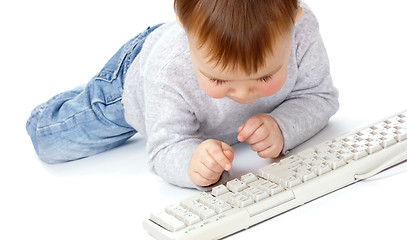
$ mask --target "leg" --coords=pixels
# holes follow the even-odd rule
[[[120,145],[136,133],[135,129],[128,125],[124,118],[124,111],[121,101],[123,89],[123,81],[128,68],[141,49],[146,38],[158,25],[148,29],[128,42],[113,56],[100,72],[86,86],[59,94],[33,110],[26,126],[27,131],[31,138],[35,149],[40,159],[48,163],[58,163],[78,159],[99,153]]]

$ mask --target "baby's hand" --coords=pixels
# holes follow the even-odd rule
[[[265,114],[259,114],[252,117],[244,124],[238,129],[239,134],[237,139],[241,142],[245,141],[250,144],[253,151],[257,152],[260,157],[265,158],[275,158],[279,156],[283,148],[284,144],[283,137],[280,129],[276,121],[271,117]]]
[[[231,163],[233,159],[233,149],[228,144],[212,139],[210,139],[203,142],[198,146],[194,152],[190,162],[188,172],[189,176],[194,184],[201,186],[208,186],[218,181],[224,170],[229,171],[232,167]]]

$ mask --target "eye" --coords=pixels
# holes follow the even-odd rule
[[[257,79],[257,81],[262,82],[268,82],[272,80],[274,75],[271,75]]]
[[[213,82],[214,82],[216,86],[218,86],[222,85],[226,83],[226,81],[215,79],[208,79]]]

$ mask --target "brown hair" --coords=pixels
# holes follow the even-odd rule
[[[174,8],[176,14],[187,33],[195,37],[199,49],[205,47],[210,62],[214,62],[216,66],[220,66],[223,70],[228,69],[234,70],[238,67],[248,74],[259,71],[257,70],[264,66],[266,58],[269,54],[273,54],[273,46],[278,38],[291,31],[295,21],[296,12],[299,6],[297,0],[174,0]]]

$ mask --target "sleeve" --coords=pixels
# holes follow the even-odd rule
[[[284,138],[284,147],[282,153],[287,154],[289,150],[310,138],[326,126],[330,117],[336,112],[339,106],[338,97],[338,91],[334,86],[331,77],[328,57],[319,30],[318,23],[303,41],[298,43],[296,56],[298,69],[298,75],[296,83],[293,89],[285,101],[271,112],[270,116],[274,118],[279,125]]]
[[[201,188],[193,184],[188,175],[188,168],[191,157],[197,147],[204,139],[199,134],[200,123],[197,120],[193,112],[183,97],[175,87],[165,81],[154,81],[148,88],[148,94],[145,95],[145,123],[147,139],[147,150],[148,156],[155,172],[165,180],[170,183],[182,187]],[[162,78],[164,74],[159,74]]]

